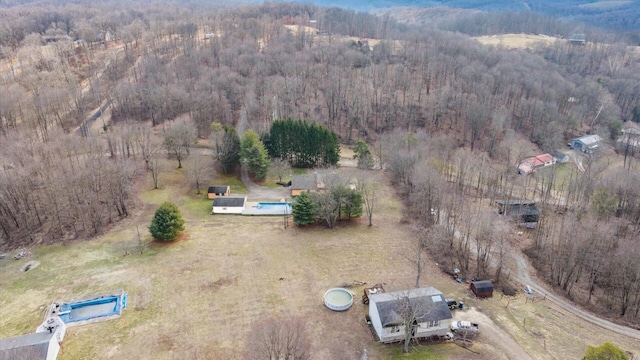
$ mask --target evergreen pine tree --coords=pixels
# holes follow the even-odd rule
[[[294,223],[297,225],[305,225],[315,223],[316,219],[316,215],[315,204],[312,197],[307,193],[303,192],[293,200],[292,207],[292,212]]]
[[[270,163],[267,152],[263,144],[260,140],[258,134],[251,130],[248,130],[243,136],[240,146],[240,156],[242,160],[247,166],[249,171],[254,175],[257,180],[264,180],[268,174]]]
[[[164,202],[156,211],[151,223],[149,230],[153,238],[168,241],[173,241],[178,236],[180,232],[184,230],[184,221],[177,206],[169,202]]]
[[[224,129],[224,133],[221,145],[219,151],[219,160],[222,166],[222,171],[227,174],[232,172],[239,165],[240,157],[240,140],[235,129],[231,127],[225,126]]]

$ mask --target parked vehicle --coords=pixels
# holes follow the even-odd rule
[[[445,301],[446,301],[448,306],[450,310],[454,310],[458,308],[458,302],[454,299],[446,298]]]
[[[455,332],[463,332],[478,333],[479,331],[479,324],[470,322],[471,321],[453,321],[451,324],[451,330]]]

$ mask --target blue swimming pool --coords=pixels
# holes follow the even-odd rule
[[[88,300],[60,304],[57,308],[57,314],[63,322],[68,323],[78,322],[101,317],[107,317],[121,314],[122,310],[126,308],[127,294],[119,294],[121,295],[103,296]]]
[[[291,203],[289,202],[259,202],[257,206],[258,209],[263,210],[276,210],[280,209],[284,212],[286,210],[290,211],[291,207]]]

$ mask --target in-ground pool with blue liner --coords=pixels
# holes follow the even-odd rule
[[[106,317],[116,315],[120,315],[123,309],[126,309],[127,294],[121,294],[123,295],[104,296],[88,300],[70,303],[60,304],[58,311],[58,315],[65,323],[69,323],[82,321],[100,317]]]
[[[257,206],[258,209],[262,210],[281,209],[283,212],[286,208],[288,211],[291,207],[291,202],[259,202]]]
[[[243,209],[242,214],[245,215],[275,215],[279,216],[286,215],[291,215],[292,209],[291,202],[258,202],[256,205],[250,208]]]

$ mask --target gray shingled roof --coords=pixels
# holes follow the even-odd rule
[[[244,207],[245,201],[246,201],[246,197],[230,197],[227,196],[223,197],[216,197],[213,202],[213,206],[216,207]]]
[[[220,194],[225,193],[226,193],[229,188],[229,186],[209,186],[208,189],[208,193]]]
[[[491,281],[485,280],[481,280],[483,281],[477,281],[473,282],[477,292],[482,292],[493,291],[494,287]]]
[[[298,190],[316,190],[318,182],[318,174],[314,173],[312,174],[293,176],[292,179],[291,189]]]
[[[573,140],[574,141],[579,141],[586,145],[586,146],[591,147],[597,146],[602,140],[602,138],[598,135],[587,135],[580,137]]]
[[[415,311],[416,319],[418,323],[443,320],[453,318],[444,296],[441,292],[432,287],[412,289],[412,290],[370,295],[370,301],[375,303],[383,327],[399,325],[403,322],[403,314],[407,312],[407,305],[410,307],[411,311]]]
[[[33,360],[46,359],[50,341],[55,335],[55,333],[42,332],[44,333],[35,333],[4,339],[0,339],[0,359],[26,359]]]

